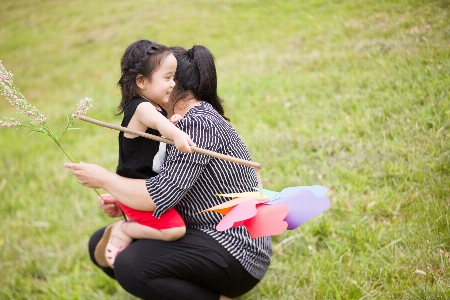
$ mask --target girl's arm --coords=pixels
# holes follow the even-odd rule
[[[159,113],[151,103],[145,103],[145,102],[138,105],[134,115],[140,123],[144,124],[147,127],[152,128],[157,130],[165,137],[174,141],[176,148],[180,151],[187,153],[192,153],[190,146],[195,146],[195,145],[189,136],[185,133],[179,129],[160,113]]]

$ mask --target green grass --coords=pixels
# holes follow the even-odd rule
[[[321,184],[330,188],[331,209],[300,227],[274,238],[274,253],[270,270],[260,284],[240,299],[450,299],[450,221],[447,212],[450,202],[450,4],[448,0],[424,1],[295,1],[174,1],[162,4],[158,1],[56,1],[4,0],[0,12],[0,58],[7,69],[14,73],[16,84],[29,101],[47,117],[52,128],[64,128],[65,116],[75,111],[77,102],[86,95],[94,99],[90,117],[118,124],[121,118],[113,115],[120,99],[115,85],[119,76],[119,59],[126,46],[137,39],[148,38],[169,45],[205,44],[216,56],[220,92],[233,125],[249,147],[254,160],[263,164],[263,187],[273,190],[299,185]],[[80,186],[62,165],[67,160],[49,138],[36,134],[27,136],[25,131],[0,128],[0,299],[134,299],[90,263],[87,252],[87,240],[94,230],[110,222],[97,208],[95,192]],[[63,140],[64,147],[75,160],[96,163],[114,171],[117,159],[117,132],[77,121],[81,130],[69,132]],[[0,99],[0,116],[16,116],[14,108]]]

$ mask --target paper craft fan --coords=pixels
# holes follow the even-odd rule
[[[218,194],[218,196],[233,197],[239,197],[203,211],[202,212],[214,211],[223,214],[224,216],[215,229],[222,231],[239,226],[245,226],[253,238],[281,234],[287,229],[292,230],[314,217],[327,210],[330,206],[330,201],[325,196],[328,190],[327,188],[319,185],[313,186],[303,186],[291,187],[284,189],[280,192],[276,192],[267,190],[262,191],[263,196],[258,192],[225,194]]]

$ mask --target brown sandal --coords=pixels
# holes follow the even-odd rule
[[[123,221],[118,221],[107,226],[103,235],[96,247],[94,251],[94,255],[95,259],[100,266],[113,268],[115,259],[120,252],[128,245],[118,247],[112,244],[111,241],[113,237],[125,242],[124,240],[112,234],[114,227]]]

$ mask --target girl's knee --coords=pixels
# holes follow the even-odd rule
[[[185,235],[186,231],[186,227],[175,227],[177,228],[172,228],[164,230],[162,230],[163,235],[162,236],[162,240],[167,241],[174,241],[179,239]]]

